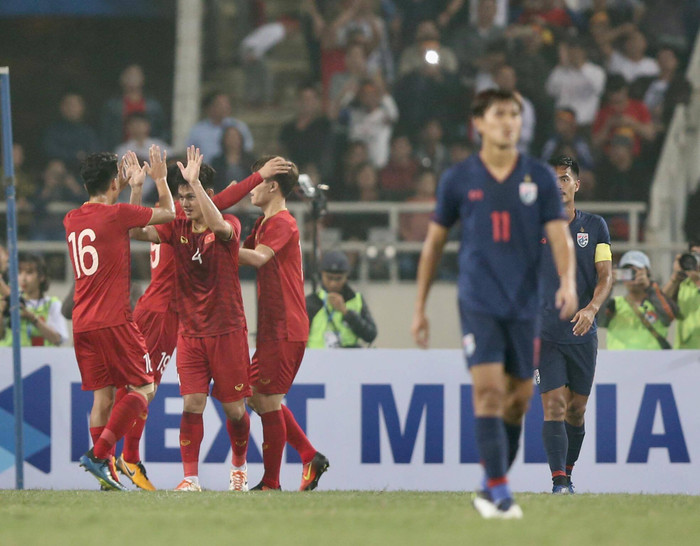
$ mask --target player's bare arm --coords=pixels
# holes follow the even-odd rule
[[[243,265],[247,265],[259,268],[266,264],[271,259],[274,257],[274,251],[266,245],[260,244],[254,249],[248,249],[242,248],[239,252],[239,263]]]
[[[553,257],[560,279],[560,286],[555,295],[555,305],[560,311],[560,316],[562,320],[570,318],[576,312],[578,305],[578,298],[576,288],[576,261],[574,248],[567,222],[561,219],[556,219],[548,222],[544,225],[547,238],[551,247]]]
[[[149,151],[149,155],[150,163],[145,163],[144,167],[147,173],[154,179],[159,197],[158,206],[153,209],[153,215],[148,225],[161,224],[171,222],[175,217],[175,208],[173,198],[166,180],[167,171],[166,158],[166,151],[161,151],[160,147],[153,145]]]
[[[263,165],[260,170],[256,173],[248,177],[239,183],[233,181],[223,190],[212,199],[216,206],[220,210],[224,210],[235,205],[248,195],[257,186],[264,181],[280,174],[286,173],[290,171],[292,164],[283,158],[278,156],[271,159]]]
[[[416,344],[422,348],[427,348],[429,343],[429,323],[425,313],[425,308],[430,289],[448,237],[448,229],[434,222],[430,222],[427,235],[422,249],[417,272],[417,292],[411,331]]]
[[[291,168],[291,163],[282,157],[278,156],[268,160],[258,172],[264,180],[268,180],[280,174],[288,173]]]
[[[135,153],[129,150],[122,159],[126,175],[127,181],[131,189],[130,204],[140,206],[142,201],[142,194],[143,186],[146,176],[146,170],[145,165],[140,167],[138,159]]]
[[[225,221],[219,209],[215,206],[207,192],[202,185],[199,179],[199,172],[203,161],[203,157],[198,148],[191,146],[187,149],[187,166],[183,166],[182,162],[177,163],[183,177],[189,184],[197,200],[201,207],[203,222],[214,233],[217,238],[227,241],[233,236],[233,230],[232,225]]]
[[[585,335],[590,329],[600,308],[606,300],[612,288],[613,280],[611,260],[596,262],[597,281],[593,296],[589,304],[584,308],[579,310],[570,321],[574,323],[573,330],[574,335],[579,336]]]

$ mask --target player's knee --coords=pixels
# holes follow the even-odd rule
[[[519,422],[523,416],[528,411],[530,398],[528,397],[516,395],[511,397],[510,398],[504,412],[504,419],[509,422]]]
[[[222,404],[225,414],[228,420],[234,421],[238,421],[242,418],[246,411],[244,402],[242,400],[238,402]]]
[[[559,421],[563,420],[566,412],[566,402],[563,396],[547,396],[543,398],[543,407],[545,420]]]
[[[144,397],[148,403],[152,400],[155,392],[155,388],[154,383],[148,383],[148,384],[137,386],[129,385],[127,389],[131,392],[134,392]]]
[[[586,407],[586,404],[576,403],[577,404],[572,403],[566,410],[566,420],[571,424],[575,426],[580,426],[583,424]]]
[[[474,405],[478,415],[501,415],[502,413],[505,401],[505,391],[501,386],[495,385],[483,385],[474,390]]]
[[[202,413],[206,407],[207,395],[203,393],[196,393],[194,394],[188,394],[183,397],[183,411],[189,413]]]

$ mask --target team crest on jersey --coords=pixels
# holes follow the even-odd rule
[[[526,175],[523,181],[519,186],[519,193],[521,201],[526,205],[531,205],[536,201],[538,193],[538,188],[536,184],[531,179],[530,175]]]
[[[537,385],[539,385],[541,380],[540,378],[540,374],[539,369],[535,369],[534,376],[535,381]]]
[[[586,247],[588,245],[589,239],[589,234],[584,232],[585,233],[577,233],[577,244],[582,248]]]
[[[464,352],[466,357],[470,357],[474,354],[476,347],[475,338],[473,334],[469,333],[463,337],[462,343]]]
[[[183,244],[188,244],[188,239],[186,237],[182,236],[180,238],[180,243]]]

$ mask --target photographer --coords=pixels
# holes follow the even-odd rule
[[[627,292],[625,295],[610,297],[601,307],[598,317],[599,325],[607,328],[607,348],[613,350],[629,349],[644,350],[670,349],[672,345],[667,341],[668,327],[677,314],[677,305],[663,293],[656,282],[650,278],[650,260],[642,251],[633,250],[625,253],[619,263],[619,269],[614,271],[615,282],[623,282]]]
[[[18,279],[20,290],[20,346],[59,346],[68,338],[68,331],[65,319],[61,315],[61,303],[58,298],[45,296],[49,283],[48,274],[46,264],[41,256],[33,254],[19,254],[19,275]],[[0,346],[12,346],[12,332],[7,317],[3,317],[0,326]],[[9,302],[5,301],[0,306],[5,314],[9,314]]]
[[[689,246],[689,252],[677,255],[674,263],[672,276],[663,288],[665,295],[676,303],[679,308],[678,320],[674,345],[675,349],[700,349],[700,241],[690,241]]]

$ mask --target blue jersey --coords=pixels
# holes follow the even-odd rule
[[[450,168],[443,174],[438,187],[434,221],[448,229],[461,219],[461,240],[459,252],[459,275],[458,284],[460,304],[463,309],[506,319],[530,319],[536,317],[538,310],[538,274],[541,250],[540,242],[543,225],[552,220],[565,218],[559,189],[553,171],[545,164],[529,156],[520,154],[512,173],[500,183],[491,175],[478,154],[474,154],[464,161]]]
[[[569,225],[576,253],[577,273],[577,286],[579,309],[586,307],[592,299],[598,278],[595,262],[609,258],[610,235],[606,223],[600,216],[576,210],[574,218]],[[542,266],[540,278],[541,304],[541,338],[558,343],[584,343],[596,336],[597,326],[595,320],[589,332],[582,336],[573,336],[573,322],[559,319],[559,311],[555,306],[555,294],[559,286],[559,278],[551,251],[544,237],[542,241],[543,253]],[[599,249],[599,245],[607,245],[607,248]]]

